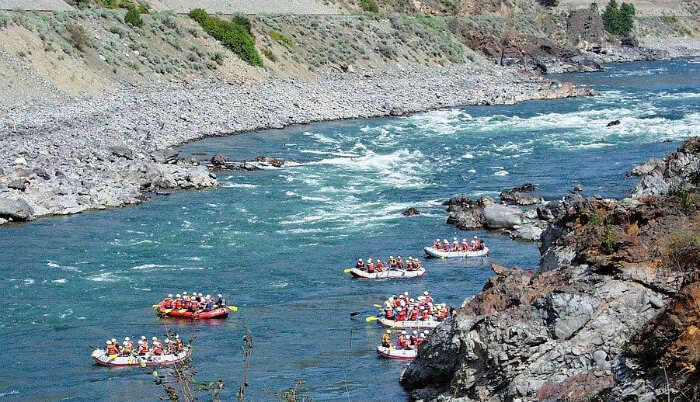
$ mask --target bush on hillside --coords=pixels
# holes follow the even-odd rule
[[[616,35],[628,35],[632,30],[634,26],[634,18],[636,11],[633,5],[623,2],[620,7],[615,0],[610,0],[603,13],[602,17],[605,29],[609,32]]]
[[[292,39],[288,37],[287,37],[280,32],[273,29],[268,31],[269,36],[274,40],[288,47],[293,45],[294,43]]]
[[[142,27],[144,24],[144,22],[140,15],[139,11],[135,8],[133,7],[128,9],[127,13],[126,13],[124,21],[128,24],[135,27]]]
[[[244,61],[253,66],[263,67],[263,61],[255,47],[254,43],[254,39],[250,31],[250,21],[244,16],[236,16],[230,21],[223,20],[214,16],[210,16],[202,9],[195,9],[189,12],[189,16],[200,24],[204,31],[216,39],[223,45],[235,53]]]
[[[379,10],[377,5],[375,1],[373,0],[360,0],[360,6],[362,10],[368,12],[377,13]]]
[[[559,5],[559,0],[539,0],[540,5],[544,6],[545,7],[555,7]]]
[[[690,230],[675,233],[669,236],[668,249],[667,253],[668,257],[667,262],[671,268],[683,271],[695,269],[700,258],[700,235],[696,232]]]
[[[80,51],[84,51],[89,45],[89,40],[85,31],[83,27],[78,24],[73,23],[66,26],[66,29],[69,35],[69,40],[76,49]]]

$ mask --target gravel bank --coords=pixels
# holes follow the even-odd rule
[[[324,75],[317,81],[280,80],[253,85],[234,82],[189,85],[175,82],[168,88],[146,92],[138,88],[118,92],[101,98],[54,100],[12,108],[0,116],[0,221],[22,221],[45,215],[78,213],[87,210],[141,203],[145,193],[168,189],[212,187],[218,185],[215,176],[194,161],[179,157],[173,147],[198,138],[326,120],[396,115],[458,105],[509,104],[525,100],[555,98],[584,95],[588,92],[533,75],[526,76],[507,69],[488,71],[463,66],[440,69],[417,67],[381,72],[351,72]],[[3,210],[3,204],[15,206],[16,214],[7,205]]]

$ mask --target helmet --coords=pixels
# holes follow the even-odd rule
[[[361,258],[357,260],[360,262],[361,262],[364,260]]]
[[[465,242],[466,242],[466,238],[463,238],[462,241]]]
[[[106,344],[110,345],[108,344],[112,344],[113,343],[109,340],[107,340],[106,343]]]
[[[179,339],[179,334],[176,334],[175,337],[177,339]]]
[[[368,258],[368,262],[371,262],[372,260],[372,258]]]
[[[424,291],[424,295],[427,295],[425,296],[429,295],[429,292],[428,291]]]
[[[183,293],[183,295],[187,295],[188,294],[185,290]]]
[[[472,238],[477,239],[478,239],[478,237],[476,235]]]
[[[408,292],[404,292],[404,296],[408,296]]]
[[[113,338],[110,340],[114,343],[116,343],[116,339],[114,338]]]
[[[222,294],[218,294],[218,297],[222,297]]]
[[[198,296],[201,297],[204,295],[202,293],[198,293]]]
[[[399,259],[401,259],[401,256],[396,257]]]
[[[418,336],[421,338],[425,338],[425,335],[426,334],[422,333]]]
[[[386,331],[387,334],[390,334],[391,332],[390,328],[389,330],[388,328]]]
[[[429,332],[428,330],[424,330],[423,332],[426,336],[427,334],[428,336]]]
[[[140,340],[141,339],[142,340],[146,340],[146,337],[145,336],[141,336]]]
[[[447,239],[442,240],[445,242],[448,242]]]
[[[130,338],[129,337],[125,337],[124,340],[125,341],[130,341]]]
[[[441,240],[439,238],[435,240],[439,242]]]
[[[402,307],[398,307],[397,309],[398,311],[402,311],[404,309]]]
[[[155,337],[152,337],[152,340],[155,341],[157,340],[157,337],[153,336]]]
[[[413,334],[416,335],[418,333],[417,330],[413,330]]]
[[[174,296],[172,294],[168,294],[168,298],[172,298]]]
[[[414,303],[416,301],[412,298],[410,298],[409,301],[410,303]]]
[[[457,239],[457,237],[453,237],[453,240],[456,241]]]
[[[179,298],[182,296],[179,294],[177,294],[176,297]],[[187,295],[185,291],[184,295],[186,296]]]
[[[407,333],[405,330],[401,332],[403,335],[406,335]]]
[[[389,257],[390,259],[394,257],[392,256]]]
[[[211,298],[211,295],[207,295],[206,298],[209,298],[207,299]]]
[[[379,260],[378,258],[377,262],[381,262],[380,258]]]

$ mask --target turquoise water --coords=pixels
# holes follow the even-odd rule
[[[499,190],[528,182],[539,184],[546,199],[560,197],[578,183],[589,193],[618,198],[634,185],[623,173],[651,156],[660,157],[676,149],[682,140],[699,131],[700,113],[699,67],[680,61],[612,65],[606,72],[564,77],[600,90],[600,97],[527,103],[505,107],[470,107],[430,112],[402,118],[329,122],[199,141],[182,149],[205,158],[221,152],[236,160],[265,155],[296,161],[300,165],[271,171],[219,173],[221,188],[195,192],[176,192],[140,206],[41,220],[33,223],[0,228],[1,297],[4,305],[0,312],[0,394],[9,400],[156,399],[162,395],[145,369],[105,369],[91,364],[90,345],[102,345],[107,337],[162,335],[164,322],[156,319],[150,306],[167,293],[200,291],[227,294],[229,302],[241,308],[225,321],[196,323],[164,321],[186,337],[196,335],[194,361],[200,380],[226,379],[225,399],[233,399],[242,372],[241,337],[249,330],[255,343],[247,394],[250,400],[275,400],[271,392],[292,386],[295,379],[303,379],[317,400],[400,400],[406,396],[396,381],[404,363],[379,359],[374,350],[382,331],[372,323],[350,320],[348,312],[366,310],[394,292],[430,290],[437,299],[455,305],[479,291],[491,273],[488,262],[535,268],[540,257],[534,244],[513,241],[492,232],[459,232],[446,224],[442,201],[456,195],[497,194]],[[485,238],[493,253],[490,259],[467,261],[424,261],[428,272],[423,279],[391,282],[367,282],[351,279],[341,271],[359,257],[416,256],[431,239],[476,234]],[[399,213],[411,205],[423,211],[422,216],[406,218]],[[622,124],[609,129],[604,125],[617,118]]]

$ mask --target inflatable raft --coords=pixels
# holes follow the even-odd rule
[[[439,325],[441,321],[434,320],[422,321],[397,321],[388,319],[384,317],[381,317],[377,319],[378,324],[385,328],[400,329],[432,329]]]
[[[448,252],[431,247],[425,247],[424,250],[425,254],[429,257],[442,258],[459,258],[478,257],[482,257],[487,256],[489,251],[488,247],[483,248],[485,249],[474,251],[454,251]]]
[[[408,278],[421,277],[426,273],[424,267],[414,271],[400,270],[386,270],[379,272],[369,273],[356,268],[350,269],[350,273],[353,277],[357,278],[368,279],[397,279]]]
[[[161,316],[166,316],[179,318],[200,319],[208,319],[225,318],[229,315],[229,310],[225,307],[213,309],[209,311],[195,312],[185,309],[166,309],[162,304],[156,307],[157,313]]]
[[[187,359],[191,356],[191,350],[189,347],[179,354],[161,355],[159,356],[150,354],[150,353],[143,356],[110,356],[102,349],[95,349],[91,356],[97,363],[101,365],[114,367],[153,366],[168,365],[177,363]]]
[[[393,347],[389,348],[379,345],[381,346],[377,346],[377,353],[381,356],[393,359],[404,360],[411,360],[416,359],[417,351],[412,349],[397,349]]]

